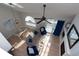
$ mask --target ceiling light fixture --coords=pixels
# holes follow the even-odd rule
[[[11,3],[3,3],[6,5],[14,8],[15,6]]]
[[[14,5],[20,8],[25,8],[19,4],[15,3],[11,3]]]
[[[3,3],[6,5],[11,7],[15,7],[24,8],[24,7],[16,3]]]

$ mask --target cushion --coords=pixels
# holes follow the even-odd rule
[[[27,50],[27,54],[30,56],[35,56],[39,54],[37,47],[35,46],[29,47],[28,45]]]

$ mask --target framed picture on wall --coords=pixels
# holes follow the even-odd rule
[[[61,56],[65,53],[65,49],[64,40],[61,45]]]
[[[69,30],[67,34],[68,41],[70,49],[79,41],[79,34],[74,24],[73,24]]]
[[[65,34],[64,29],[62,32],[62,38],[64,38]]]
[[[65,26],[67,30],[68,30],[68,29],[71,24],[72,23],[67,23]]]

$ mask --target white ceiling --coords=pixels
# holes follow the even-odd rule
[[[79,14],[79,3],[50,3],[48,4],[47,2],[46,6],[47,4],[46,11],[46,16],[47,18],[51,18],[64,17],[71,17],[77,14]],[[29,16],[36,17],[41,17],[42,15],[43,8],[43,4],[39,3],[18,3],[24,7],[25,8],[14,8],[17,10],[21,11],[25,13]]]

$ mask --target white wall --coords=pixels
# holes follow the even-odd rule
[[[78,55],[79,57],[79,40],[76,45],[71,49],[71,55]],[[72,24],[74,24],[79,34],[79,15],[77,15],[73,21]]]
[[[8,53],[1,48],[0,49],[0,57],[8,56],[12,56],[12,55]]]
[[[11,31],[7,31],[5,28],[4,23],[9,19],[13,19],[14,22],[15,17],[14,19],[13,13],[10,8],[10,7],[3,5],[0,4],[0,32],[2,32],[6,38],[7,38],[18,31],[15,25],[13,25],[14,27]],[[21,13],[17,11],[14,10],[16,17],[20,19],[21,20],[22,20],[20,15]],[[21,22],[21,21],[20,20],[20,22]]]
[[[69,45],[67,37],[67,34],[69,30],[70,29],[72,24],[74,24],[76,27],[78,31],[79,34],[79,15],[76,15],[69,28],[68,31],[64,28],[65,33],[65,37],[63,38],[64,39],[60,38],[61,40],[61,44],[64,40],[65,46],[65,51],[66,51],[64,55],[65,55],[78,56],[79,56],[79,40],[70,50]]]
[[[11,45],[3,35],[0,31],[0,48],[1,48],[6,51],[8,51],[13,47]]]

